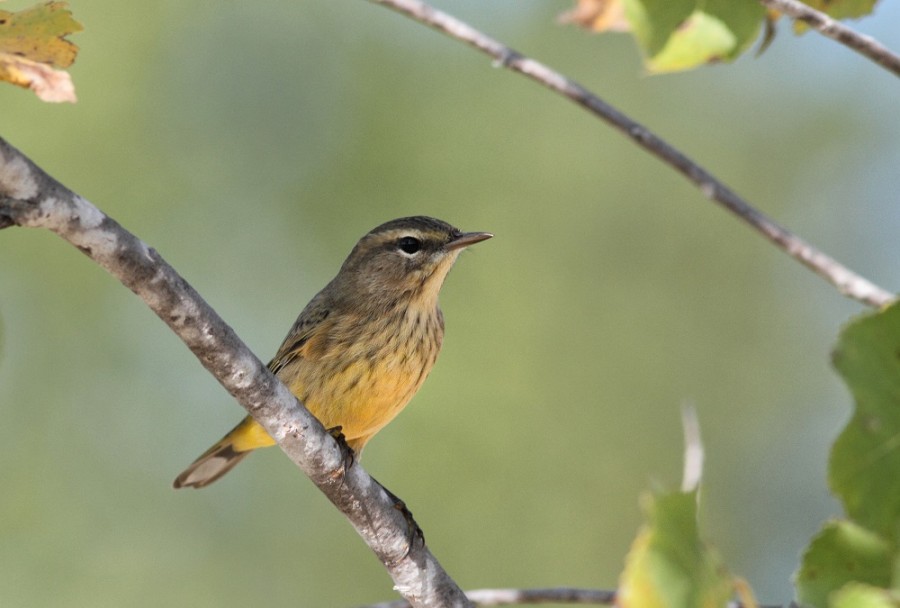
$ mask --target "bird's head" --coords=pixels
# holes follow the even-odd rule
[[[463,232],[443,221],[425,216],[416,216],[397,219],[378,226],[361,238],[344,263],[336,280],[361,297],[400,299],[405,298],[425,304],[435,301],[445,278],[461,251],[468,246],[490,238],[492,234],[484,232]]]

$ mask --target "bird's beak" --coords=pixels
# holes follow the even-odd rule
[[[482,241],[492,238],[494,236],[492,233],[482,232],[469,232],[461,234],[461,235],[448,243],[445,247],[448,250],[461,249]]]

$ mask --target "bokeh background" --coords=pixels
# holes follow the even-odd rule
[[[74,37],[82,50],[72,70],[80,103],[52,106],[9,86],[0,87],[0,135],[159,250],[265,360],[272,354],[303,304],[328,281],[359,236],[386,219],[424,213],[498,236],[463,255],[442,292],[448,334],[439,364],[412,406],[366,448],[365,467],[409,503],[438,558],[463,587],[613,586],[641,519],[638,498],[648,488],[679,483],[682,447],[680,406],[695,403],[708,449],[701,524],[733,570],[749,579],[763,603],[787,602],[799,554],[824,519],[841,513],[825,483],[828,448],[850,412],[849,396],[828,363],[841,324],[863,310],[709,202],[680,177],[581,110],[459,44],[368,2],[132,3],[72,0],[86,31]],[[11,228],[0,233],[0,606],[351,606],[394,598],[389,577],[343,519],[276,448],[256,454],[220,483],[201,492],[171,490],[171,479],[244,413],[136,297],[67,244],[49,233]],[[884,287],[898,285],[898,83],[889,73],[814,33],[796,39],[786,24],[763,57],[671,76],[645,77],[629,36],[595,36],[554,22],[568,1],[442,1],[441,7],[573,77],[680,147],[765,211]],[[900,49],[897,3],[886,2],[857,27]],[[3,7],[16,11],[31,2],[12,0]]]

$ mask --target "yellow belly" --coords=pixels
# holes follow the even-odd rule
[[[361,352],[355,345],[331,357],[325,357],[312,361],[299,358],[279,369],[277,375],[323,425],[327,429],[340,426],[349,446],[357,452],[361,451],[366,442],[392,420],[408,403],[424,381],[434,364],[440,345],[440,332],[435,332],[426,339],[411,341],[398,335],[384,341],[385,347],[373,353]],[[249,416],[229,435],[235,451],[244,451],[274,445],[274,440]]]
[[[431,367],[428,360],[403,363],[388,358],[372,364],[367,359],[360,359],[333,372],[326,377],[304,378],[302,373],[288,386],[301,400],[310,412],[327,428],[340,426],[349,445],[357,451],[373,436],[387,424],[404,408],[421,385]]]

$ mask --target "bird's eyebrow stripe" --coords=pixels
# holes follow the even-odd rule
[[[394,229],[389,231],[378,233],[378,236],[385,238],[389,240],[398,239],[405,236],[412,236],[418,238],[426,235],[420,230],[402,229]]]
[[[389,231],[373,234],[377,239],[388,247],[393,247],[400,238],[405,237],[411,237],[422,241],[424,247],[434,247],[449,240],[440,233],[415,229],[394,229]]]

